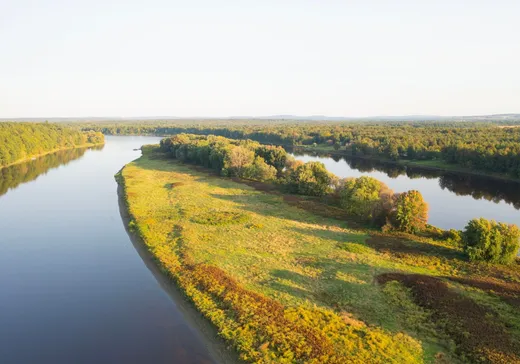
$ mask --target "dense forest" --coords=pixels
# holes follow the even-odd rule
[[[150,122],[117,124],[92,124],[84,125],[84,130],[91,129],[113,135],[151,134],[156,135],[171,135],[181,133],[208,135],[217,135],[235,139],[251,139],[261,143],[288,146],[308,145],[328,146],[349,155],[392,160],[427,161],[435,161],[477,171],[506,175],[515,178],[520,178],[520,128],[494,124],[460,122],[396,123],[338,123],[261,121],[253,121],[249,123],[242,121],[209,121],[205,122],[195,121],[191,123],[174,121],[169,123],[161,122],[154,123]]]
[[[104,137],[102,133],[88,130],[82,131],[77,129],[55,124],[41,123],[0,123],[0,168],[7,166],[22,160],[57,150],[90,145],[104,144]]]

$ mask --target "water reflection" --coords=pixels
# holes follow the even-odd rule
[[[516,209],[520,209],[520,183],[511,181],[497,179],[481,176],[459,173],[439,171],[416,167],[398,165],[377,161],[359,158],[315,153],[303,153],[295,150],[291,152],[296,156],[313,156],[322,158],[329,157],[336,162],[344,161],[350,168],[365,173],[381,172],[392,178],[403,176],[413,179],[425,178],[428,179],[438,179],[439,187],[447,190],[458,196],[470,196],[476,200],[485,200],[497,203],[504,202],[512,206]]]
[[[6,194],[9,190],[14,189],[21,184],[35,180],[41,175],[46,173],[50,170],[66,164],[83,156],[87,150],[102,150],[104,145],[87,148],[79,148],[59,151],[27,162],[17,164],[1,169],[0,170],[0,196]]]

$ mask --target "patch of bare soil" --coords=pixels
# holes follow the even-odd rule
[[[494,294],[502,298],[503,300],[512,305],[520,308],[520,284],[516,283],[498,281],[492,278],[486,277],[472,277],[468,278],[458,277],[445,277],[452,281],[456,282],[486,291],[486,292]]]
[[[520,349],[517,344],[513,342],[503,326],[498,321],[494,312],[461,295],[449,288],[445,282],[437,278],[423,275],[394,273],[386,273],[380,275],[376,278],[378,283],[383,284],[390,281],[397,281],[410,288],[417,304],[432,311],[432,318],[443,327],[457,345],[457,353],[473,362],[494,363],[520,363]]]

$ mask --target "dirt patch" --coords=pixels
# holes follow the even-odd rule
[[[486,292],[494,294],[502,298],[503,300],[512,305],[520,308],[520,284],[516,283],[503,282],[497,281],[492,278],[485,277],[475,278],[449,277],[445,277],[450,280],[456,282],[486,291]]]
[[[461,295],[450,289],[445,282],[437,278],[422,275],[393,273],[380,274],[376,279],[378,283],[383,284],[390,281],[397,281],[411,289],[415,300],[417,304],[432,311],[432,317],[447,333],[457,344],[457,353],[473,362],[504,363],[520,363],[520,347],[513,342],[503,326],[497,323],[496,314],[492,311]]]

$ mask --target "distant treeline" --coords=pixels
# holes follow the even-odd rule
[[[182,133],[205,135],[216,135],[234,139],[250,139],[262,143],[288,146],[305,145],[329,145],[353,155],[395,160],[438,161],[488,173],[497,173],[520,179],[520,128],[516,127],[498,126],[493,124],[451,123],[430,122],[426,123],[357,123],[339,124],[310,122],[294,123],[267,122],[259,123],[229,122],[229,126],[223,125],[222,122],[192,124],[172,122],[168,124],[163,123],[91,124],[84,128],[93,129],[109,135],[133,135],[137,134],[172,135]]]
[[[0,123],[0,168],[36,156],[57,150],[82,146],[104,144],[104,137],[102,133],[94,131],[82,131],[77,129],[55,124],[41,123]]]

